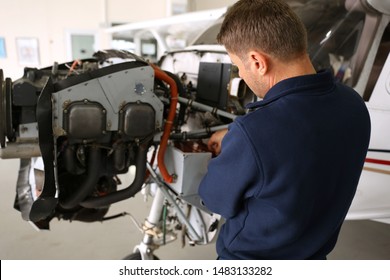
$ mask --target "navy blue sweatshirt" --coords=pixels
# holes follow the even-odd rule
[[[204,203],[210,210],[223,216],[226,220],[220,231],[217,242],[217,252],[220,259],[325,259],[327,255],[335,246],[339,232],[355,193],[364,162],[370,138],[370,120],[368,111],[362,98],[352,89],[336,82],[329,71],[287,79],[280,82],[270,89],[263,100],[248,105],[253,111],[235,120],[230,126],[222,142],[222,150],[220,155],[210,161],[207,173],[200,184],[199,193]]]

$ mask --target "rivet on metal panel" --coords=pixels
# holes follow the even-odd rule
[[[68,107],[71,102],[70,100],[66,100],[66,102],[65,100],[62,107],[64,108],[64,109]]]

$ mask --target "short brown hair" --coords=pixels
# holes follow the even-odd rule
[[[224,45],[228,51],[240,56],[251,49],[260,50],[276,58],[284,60],[291,60],[307,52],[307,35],[305,27],[302,22],[284,0],[240,0],[229,8],[226,14],[220,31],[217,37],[218,42]]]

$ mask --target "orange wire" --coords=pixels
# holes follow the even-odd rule
[[[81,61],[77,60],[74,60],[74,61],[71,66],[68,72],[68,76],[69,75],[73,72],[76,67],[76,66],[81,64]]]

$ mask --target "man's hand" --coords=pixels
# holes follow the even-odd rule
[[[221,143],[223,138],[226,134],[228,132],[227,128],[222,130],[217,131],[213,134],[212,134],[208,142],[208,149],[216,155],[219,155],[221,151]]]

